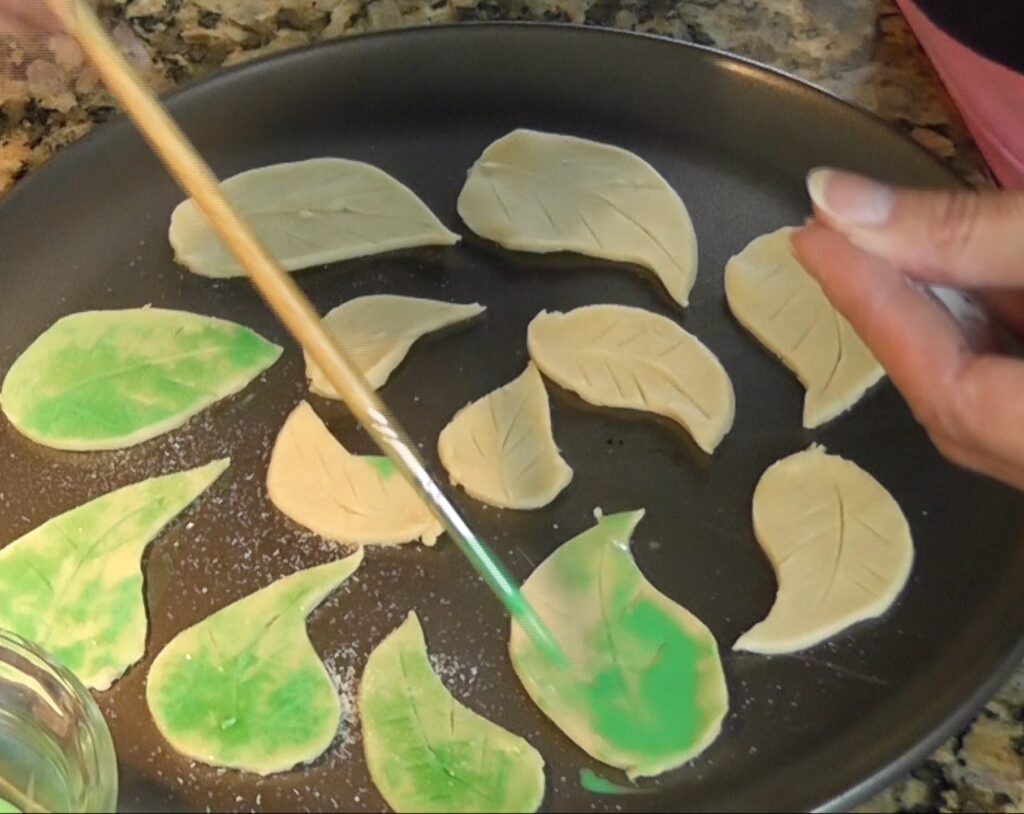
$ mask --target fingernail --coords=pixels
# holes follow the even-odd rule
[[[889,187],[873,180],[828,168],[815,168],[808,173],[806,184],[812,201],[817,209],[833,222],[854,226],[880,226],[888,221],[893,209],[893,193]]]

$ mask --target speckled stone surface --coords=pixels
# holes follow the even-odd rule
[[[471,20],[558,20],[652,32],[721,48],[790,71],[880,115],[939,156],[962,177],[981,187],[992,180],[960,119],[891,0],[498,0],[97,0],[120,45],[156,89],[163,90],[221,67],[316,41],[387,28]],[[0,38],[0,193],[57,150],[112,116],[115,108],[74,45],[64,36],[29,44]],[[966,731],[950,741],[926,763],[860,810],[864,811],[1024,811],[1024,667]]]

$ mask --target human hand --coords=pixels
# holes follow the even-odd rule
[[[39,33],[51,33],[59,29],[58,23],[48,9],[44,0],[0,0],[0,34],[14,34],[21,35]]]
[[[864,178],[831,170],[814,170],[807,179],[817,218],[793,236],[794,251],[836,307],[845,315],[882,364],[940,451],[954,462],[1024,489],[1024,361],[973,347],[962,328],[920,283],[937,284],[970,291],[1008,328],[1024,336],[1024,192],[985,193],[895,190]]]

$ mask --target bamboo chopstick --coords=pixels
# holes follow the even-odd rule
[[[44,0],[59,20],[79,44],[110,90],[181,187],[190,195],[288,330],[317,363],[358,420],[422,498],[513,617],[541,650],[561,662],[565,658],[544,622],[524,598],[506,569],[485,543],[475,535],[428,472],[413,443],[359,371],[325,331],[314,308],[289,275],[284,272],[223,195],[209,166],[117,49],[85,0]]]

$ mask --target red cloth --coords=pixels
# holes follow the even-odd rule
[[[934,64],[942,80],[964,117],[967,124],[994,173],[1005,188],[1024,189],[1024,76],[983,57],[962,45],[933,24],[910,0],[896,0],[914,32]],[[982,2],[977,13],[983,13]]]

